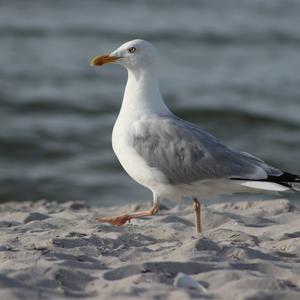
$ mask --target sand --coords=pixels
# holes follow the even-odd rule
[[[163,211],[155,217],[132,221],[129,225],[118,227],[97,223],[94,217],[127,210],[138,209],[138,205],[131,205],[106,208],[90,207],[80,202],[71,202],[60,204],[43,200],[33,203],[21,203],[11,202],[0,205],[0,299],[154,299],[158,300],[171,299],[300,299],[300,210],[286,199],[265,201],[249,201],[211,205],[203,209],[203,219],[204,235],[199,236],[195,233],[192,207],[178,206]]]

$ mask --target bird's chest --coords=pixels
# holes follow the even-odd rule
[[[152,178],[151,171],[149,167],[142,158],[138,155],[133,146],[132,139],[132,123],[125,119],[119,117],[116,122],[113,129],[112,136],[112,146],[115,153],[118,159],[125,170],[134,180],[145,186],[149,187]]]
[[[130,157],[127,155],[132,155],[131,142],[131,136],[130,127],[129,123],[119,117],[116,122],[113,128],[112,135],[112,146],[115,153],[122,165],[123,165],[123,163],[127,165],[126,161]]]

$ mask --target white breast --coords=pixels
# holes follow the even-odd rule
[[[153,191],[155,190],[157,185],[160,185],[164,182],[166,182],[166,178],[161,172],[156,169],[149,167],[143,159],[139,156],[135,150],[132,145],[132,132],[130,118],[124,118],[120,114],[114,126],[112,134],[112,146],[115,153],[118,159],[125,170],[133,179],[142,185],[145,186]]]

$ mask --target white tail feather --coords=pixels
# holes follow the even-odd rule
[[[242,181],[241,180],[240,185],[256,189],[266,190],[271,191],[276,191],[280,192],[290,190],[290,188],[286,186],[281,185],[276,183],[271,182],[257,181]]]

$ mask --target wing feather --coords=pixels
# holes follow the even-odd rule
[[[191,183],[201,180],[238,178],[260,180],[267,178],[270,175],[281,175],[281,171],[271,167],[261,160],[247,153],[239,152],[232,149],[219,142],[215,137],[201,130],[198,126],[180,119],[174,116],[153,116],[153,117],[137,121],[133,125],[132,144],[136,151],[145,161],[148,165],[161,171],[168,179],[170,184]]]

